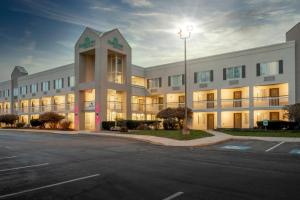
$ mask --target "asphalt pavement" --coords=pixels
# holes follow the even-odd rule
[[[168,147],[156,145],[130,139],[79,134],[80,135],[65,135],[46,133],[27,133],[7,131],[0,131],[0,199],[102,199],[106,200],[117,199],[139,200],[144,199],[154,200],[219,199],[281,199],[300,199],[299,185],[300,181],[300,143],[291,143],[269,142],[250,140],[235,140],[206,147]]]

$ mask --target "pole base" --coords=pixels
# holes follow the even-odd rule
[[[182,134],[185,135],[189,135],[190,134],[190,130],[187,128],[183,128],[182,130]]]

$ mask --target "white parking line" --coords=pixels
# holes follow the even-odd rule
[[[30,168],[44,166],[49,165],[49,163],[43,163],[41,164],[31,165],[19,167],[12,168],[6,169],[1,169],[0,172],[4,172],[17,170],[22,169]]]
[[[268,152],[276,148],[282,144],[286,142],[283,141],[279,143],[266,150],[266,152]]]
[[[19,192],[8,194],[0,196],[0,199],[2,199],[14,196],[19,195],[26,193],[35,191],[44,189],[53,187],[73,182],[87,179],[99,176],[101,174],[93,174],[95,175],[91,175],[83,177],[78,178],[65,181],[56,183],[54,184],[47,185],[35,188],[21,191]]]
[[[177,197],[182,195],[184,193],[182,192],[178,192],[176,193],[175,193],[170,196],[163,199],[164,200],[171,200],[177,198]]]
[[[9,159],[18,157],[16,156],[7,156],[9,157],[4,157],[0,158],[0,160]]]

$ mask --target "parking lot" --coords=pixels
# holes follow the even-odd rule
[[[300,167],[299,143],[290,143],[236,140],[206,147],[195,147],[183,148],[159,146],[133,140],[83,135],[66,135],[39,133],[28,133],[5,131],[0,131],[0,199],[131,199],[173,199],[177,200],[192,199],[294,199],[299,197]]]
[[[205,148],[208,149],[215,150],[228,151],[249,152],[263,153],[270,154],[278,154],[294,156],[300,156],[300,143],[292,142],[283,142],[285,141],[277,142],[272,142],[256,140],[233,140],[231,141],[230,141],[215,145],[207,147]]]

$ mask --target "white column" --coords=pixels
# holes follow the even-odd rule
[[[221,90],[219,87],[217,90],[217,128],[221,128],[221,122],[222,124],[221,119],[221,114],[222,110],[221,103]]]
[[[252,85],[250,86],[249,87],[249,128],[253,128],[254,126],[254,110],[253,95],[253,89],[254,89]]]

